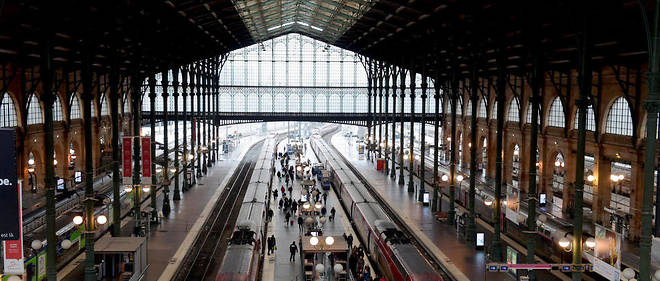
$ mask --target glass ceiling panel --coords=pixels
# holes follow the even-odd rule
[[[285,33],[293,32],[315,36],[330,44],[334,43],[370,8],[374,5],[377,0],[232,0],[240,15],[255,41],[261,42]]]

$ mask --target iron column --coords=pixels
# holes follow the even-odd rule
[[[450,164],[449,187],[449,199],[448,222],[450,225],[454,225],[455,213],[455,204],[454,200],[455,196],[455,177],[456,155],[456,115],[457,107],[459,102],[458,83],[457,77],[455,71],[451,81],[451,116],[450,149]]]
[[[119,94],[119,79],[118,68],[115,56],[116,55],[113,51],[112,56],[113,54],[111,69],[109,77],[110,89],[110,95],[111,129],[112,133],[111,144],[112,151],[113,191],[113,200],[112,205],[113,209],[112,218],[113,216],[112,235],[117,237],[121,235],[121,208],[120,195],[121,175],[120,170],[119,125],[118,103],[121,98]]]
[[[391,115],[392,129],[391,156],[390,154],[391,162],[391,168],[390,177],[394,178],[396,175],[396,165],[395,161],[396,155],[396,144],[395,146],[396,140],[396,103],[397,81],[397,71],[396,66],[393,65],[391,70],[392,78],[392,111]]]
[[[164,147],[163,150],[163,159],[164,161],[162,169],[163,171],[163,177],[162,184],[163,196],[162,211],[164,216],[168,216],[171,210],[170,206],[169,197],[169,187],[170,183],[169,176],[169,148],[168,125],[169,121],[168,116],[168,102],[167,102],[169,94],[168,89],[168,84],[169,72],[165,67],[161,74],[162,75],[161,84],[162,89],[163,111],[163,135],[164,133],[163,142]]]
[[[188,154],[188,144],[187,140],[188,136],[187,126],[188,122],[187,111],[188,111],[187,104],[188,76],[189,74],[188,67],[184,67],[182,70],[182,93],[183,127],[183,173],[184,177],[183,186],[183,191],[187,191],[188,187],[187,173],[188,169],[188,161],[189,163]],[[176,191],[174,197],[181,196],[176,194]]]
[[[414,192],[414,161],[415,163],[414,154],[414,144],[415,140],[414,135],[414,130],[415,100],[415,84],[416,74],[411,67],[410,74],[410,91],[411,109],[410,125],[409,148],[409,171],[408,192]],[[424,186],[420,187],[420,193],[423,187]]]
[[[427,89],[427,81],[428,77],[426,76],[425,69],[425,65],[423,65],[422,68],[423,69],[421,85],[422,95],[421,94],[422,104],[421,120],[420,124],[421,128],[420,151],[420,163],[419,168],[420,184],[419,201],[423,203],[423,196],[425,192],[425,153],[426,141],[425,143],[426,131],[425,117],[426,111]]]
[[[472,243],[476,238],[475,211],[475,198],[476,178],[477,168],[477,130],[477,111],[479,91],[479,83],[477,75],[478,70],[475,62],[472,63],[470,85],[471,113],[470,142],[470,170],[468,207],[469,215],[466,229],[467,235],[467,240]]]
[[[368,104],[367,127],[368,131],[367,136],[367,160],[371,160],[371,144],[372,136],[371,132],[372,128],[372,118],[371,120],[372,113],[371,109],[372,109],[371,103],[372,87],[372,75],[373,73],[371,60],[367,60],[367,74]],[[329,103],[327,106],[329,107]]]
[[[388,111],[389,95],[389,74],[390,68],[388,64],[384,68],[384,95],[385,101],[384,125],[383,123],[384,129],[384,152],[385,156],[384,167],[384,171],[386,174],[389,172],[388,161],[388,141],[389,133],[388,126],[389,118],[388,114],[389,110]]]
[[[398,184],[403,186],[405,182],[404,177],[404,130],[405,116],[404,112],[405,112],[404,108],[405,102],[405,88],[406,70],[402,68],[401,69],[400,89],[401,93],[400,96],[401,104],[400,117],[401,115],[400,132],[400,137],[399,160],[399,175]]]
[[[133,191],[134,199],[133,204],[135,216],[135,223],[134,232],[136,235],[140,233],[141,211],[140,205],[141,203],[140,195],[141,177],[140,147],[141,127],[141,120],[142,86],[143,77],[138,76],[140,72],[136,71],[131,78],[131,101],[133,117]]]
[[[44,145],[45,163],[46,211],[47,241],[56,241],[56,228],[55,175],[54,164],[53,160],[55,155],[54,150],[53,107],[56,93],[53,92],[53,74],[54,70],[52,66],[50,32],[44,34],[43,46],[40,69],[42,92],[41,99],[44,105]],[[56,267],[56,243],[47,243],[47,261],[46,266],[48,281],[56,281],[57,268]],[[85,130],[85,156],[91,160],[91,141],[91,136],[87,137],[88,132]],[[89,83],[85,83],[85,91],[91,91],[91,73],[85,71],[84,78],[89,78]],[[86,198],[88,194],[87,186],[93,182],[93,178],[90,176],[86,178]],[[86,161],[86,171],[91,171],[92,167],[90,161]],[[86,118],[84,124],[86,129],[90,119]],[[87,268],[90,259],[86,259],[86,266]],[[87,207],[92,201],[85,201]],[[86,147],[89,141],[90,147]],[[87,63],[90,61],[86,60],[83,62]],[[91,92],[84,93],[91,95]],[[84,237],[88,237],[86,233]],[[91,249],[93,254],[93,246]],[[91,123],[89,127],[91,129]]]
[[[496,150],[495,152],[496,156],[495,194],[494,207],[494,232],[492,240],[492,256],[494,256],[494,261],[499,262],[502,258],[502,246],[500,238],[501,197],[502,179],[502,164],[503,142],[504,110],[506,83],[506,69],[504,59],[506,59],[502,56],[498,58],[500,65],[496,86],[497,114]],[[473,110],[473,115],[477,114],[477,112]],[[477,146],[474,142],[472,146]],[[474,177],[473,173],[470,177]]]
[[[432,212],[438,211],[438,201],[441,200],[439,194],[439,189],[440,187],[438,183],[439,169],[438,159],[439,157],[439,151],[438,147],[439,143],[439,112],[440,102],[439,104],[440,96],[440,83],[439,81],[440,75],[436,73],[436,78],[434,82],[434,91],[435,89],[434,98],[435,105],[434,122],[434,144],[433,179],[433,197],[431,207]]]
[[[537,157],[536,153],[538,137],[539,110],[540,94],[542,87],[543,89],[544,73],[542,63],[542,55],[539,51],[538,46],[532,50],[533,70],[531,84],[531,91],[530,102],[532,107],[531,112],[529,160],[528,181],[528,216],[526,224],[528,228],[527,243],[527,258],[526,262],[531,264],[535,263],[534,257],[537,233],[536,216],[536,201],[538,197],[536,181],[537,171],[536,165]],[[535,280],[535,273],[533,270],[528,272],[530,280]]]
[[[383,136],[382,128],[383,118],[382,120],[383,114],[383,64],[384,63],[380,62],[377,72],[377,76],[378,78],[377,82],[378,100],[379,98],[378,104],[379,108],[378,119],[378,141],[377,145],[378,149],[378,154],[379,158],[383,158],[382,153],[382,134]]]
[[[174,152],[174,166],[175,170],[174,175],[174,189],[173,200],[177,201],[180,200],[179,180],[180,176],[179,171],[180,156],[179,149],[179,123],[178,108],[179,86],[179,68],[175,67],[172,71],[173,75],[173,82],[172,84],[173,88],[174,110],[175,141]]]
[[[156,158],[155,149],[155,107],[156,91],[155,93],[156,83],[155,74],[152,74],[149,78],[149,86],[150,110],[151,114],[150,119],[150,130],[151,148],[150,146],[152,160],[151,165],[151,173],[152,175],[151,180],[150,199],[152,211],[152,218],[157,218],[158,214],[157,209],[156,194],[157,196],[157,176],[155,173],[155,161],[152,161]]]
[[[92,138],[92,121],[91,108],[93,101],[93,93],[91,61],[90,46],[88,41],[83,52],[81,75],[83,91],[83,119],[85,146],[85,197],[84,201],[85,215],[85,228],[83,235],[85,242],[85,252],[86,256],[84,268],[84,280],[89,281],[96,281],[96,276],[94,255],[94,232],[95,228],[94,211],[93,167]],[[52,273],[48,271],[49,279],[55,280],[56,276],[55,268]],[[49,243],[48,246],[55,247],[56,243]],[[48,241],[58,241],[54,237]],[[55,263],[55,256],[52,256],[52,262]],[[52,123],[52,120],[46,120],[46,123]],[[46,160],[47,173],[49,163]],[[47,265],[52,263],[48,259]],[[46,176],[47,180],[52,177]],[[48,267],[49,271],[52,269]]]

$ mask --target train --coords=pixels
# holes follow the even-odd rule
[[[346,215],[355,226],[357,235],[359,235],[365,247],[382,270],[382,274],[389,280],[402,281],[415,281],[419,280],[432,281],[443,281],[442,276],[434,267],[411,242],[410,238],[406,236],[387,214],[380,204],[376,201],[368,191],[366,187],[344,162],[340,155],[324,141],[317,136],[310,139],[311,147],[319,160],[331,174],[330,180],[333,187],[346,211]]]
[[[259,279],[261,257],[264,250],[266,231],[265,225],[268,200],[274,172],[274,154],[277,141],[274,137],[270,137],[265,140],[253,172],[241,206],[234,230],[219,270],[216,276],[216,281],[255,281]]]

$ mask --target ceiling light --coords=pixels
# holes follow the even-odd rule
[[[310,27],[313,29],[317,30],[318,31],[323,31],[323,29],[322,28],[311,25]]]
[[[294,24],[294,22],[288,22],[283,24],[280,26],[284,27]]]
[[[281,25],[278,25],[271,27],[267,29],[267,31],[271,31],[279,28],[283,26]]]
[[[307,26],[308,28],[309,24],[308,23],[300,21],[299,21],[296,23],[300,25]]]

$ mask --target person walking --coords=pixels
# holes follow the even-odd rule
[[[274,213],[272,209],[270,207],[267,212],[267,220],[269,223],[272,219]]]
[[[324,205],[321,209],[321,215],[324,216],[326,215],[327,211]]]
[[[283,206],[283,202],[284,202],[283,198],[280,198],[278,205],[279,205],[279,209],[281,210]]]
[[[330,212],[330,216],[329,217],[330,221],[334,221],[336,211],[334,207],[332,207]]]
[[[278,196],[278,192],[275,188],[273,191],[273,195],[276,200]]]
[[[285,225],[288,227],[290,216],[291,218],[291,214],[287,211],[285,215]]]
[[[268,253],[269,255],[275,251],[276,249],[276,240],[273,234],[271,237],[269,237],[267,241],[268,245]]]
[[[346,237],[347,245],[348,243],[348,248],[351,249],[352,247],[353,238],[352,234],[350,234]]]
[[[290,251],[290,261],[296,262],[295,261],[295,254],[297,253],[298,249],[297,245],[296,244],[294,240],[290,245],[289,247]]]
[[[302,232],[303,230],[303,220],[302,216],[298,216],[297,223],[298,221],[299,228],[299,232]]]
[[[325,194],[324,192],[322,196],[324,203],[324,205],[327,204],[327,195],[328,197],[327,191]]]

